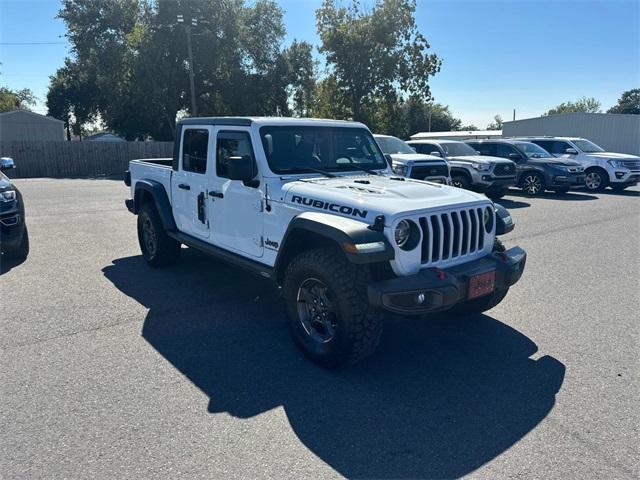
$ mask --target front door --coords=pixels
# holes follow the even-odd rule
[[[255,166],[256,180],[249,182],[245,182],[229,179],[228,170],[229,163],[236,157],[250,156],[256,166],[253,147],[249,130],[235,127],[224,127],[216,130],[215,147],[215,173],[209,176],[209,205],[212,209],[210,221],[214,243],[237,253],[252,256],[258,258],[263,255],[263,186],[258,179],[260,175]]]
[[[204,126],[190,126],[183,129],[182,134],[178,171],[173,173],[172,182],[172,205],[177,226],[180,231],[200,239],[208,239],[210,235],[209,216],[209,206],[207,190],[208,182],[207,177],[212,169],[208,164],[213,162],[209,161],[212,139],[212,128]]]

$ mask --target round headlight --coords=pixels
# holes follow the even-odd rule
[[[394,236],[396,244],[401,247],[405,245],[410,237],[411,231],[411,227],[410,223],[406,220],[401,220],[397,225],[395,229]]]
[[[494,213],[492,208],[490,207],[486,207],[483,211],[483,220],[485,229],[488,234],[492,231],[494,222]]]

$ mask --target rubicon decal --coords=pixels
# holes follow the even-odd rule
[[[327,210],[332,212],[355,216],[356,217],[367,218],[368,210],[362,210],[348,206],[323,201],[294,195],[292,198],[292,203],[296,203],[320,209]]]

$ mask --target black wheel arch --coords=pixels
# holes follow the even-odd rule
[[[463,176],[471,183],[473,183],[472,178],[468,171],[465,169],[461,167],[453,167],[453,165],[450,169],[450,175],[453,179],[454,176]]]
[[[159,182],[152,180],[139,180],[135,186],[135,190],[133,206],[133,213],[138,214],[143,204],[150,201],[154,203],[162,223],[165,230],[176,230],[176,226],[168,196],[164,186]]]
[[[291,220],[279,246],[274,268],[276,279],[280,282],[288,265],[292,259],[304,251],[331,246],[342,252],[350,262],[360,264],[370,264],[387,262],[394,258],[394,249],[381,231],[373,229],[363,222],[333,215],[316,212],[304,212]],[[352,245],[372,243],[383,242],[385,247],[384,251],[365,253],[354,253],[345,249],[345,245]]]

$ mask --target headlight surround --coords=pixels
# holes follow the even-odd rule
[[[409,168],[405,165],[401,164],[395,164],[397,165],[393,165],[392,169],[394,173],[395,173],[402,176],[406,176],[408,169]]]
[[[406,251],[413,250],[419,244],[420,238],[420,230],[416,223],[410,220],[401,220],[396,226],[394,230],[394,239],[397,246]]]
[[[9,202],[14,201],[17,199],[17,195],[15,190],[6,190],[1,192],[0,193],[0,201],[5,202]]]
[[[488,171],[491,167],[491,165],[487,163],[473,163],[471,164],[472,168],[473,168],[478,171]]]
[[[626,168],[626,167],[623,162],[624,161],[616,160],[609,160],[607,161],[612,167],[617,168]]]

